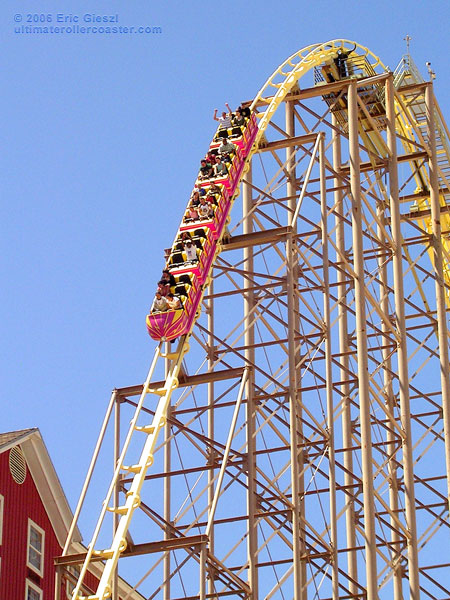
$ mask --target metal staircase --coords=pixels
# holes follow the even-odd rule
[[[162,349],[163,342],[157,346],[142,392],[133,417],[114,473],[82,567],[78,582],[73,591],[72,600],[102,600],[111,596],[111,585],[112,575],[119,559],[127,547],[127,533],[135,510],[140,504],[140,492],[148,470],[153,463],[153,454],[160,431],[165,427],[167,411],[172,393],[178,386],[178,378],[184,356],[189,351],[188,336],[182,336],[174,352],[164,353]],[[84,577],[93,559],[101,559],[105,561],[102,575],[95,595],[84,596],[80,593]],[[101,550],[94,550],[107,512],[111,512],[119,515],[119,521],[110,548]],[[132,438],[136,432],[143,434],[146,438],[138,463],[127,466],[125,463]],[[124,473],[133,475],[133,481],[126,495],[124,504],[120,506],[114,506],[114,492],[118,482]],[[155,394],[158,398],[153,418],[150,424],[138,425],[140,415],[146,398],[148,394]],[[168,361],[167,375],[163,386],[159,388],[150,385],[157,366],[161,360]]]
[[[418,145],[430,155],[430,140],[428,130],[425,96],[423,87],[418,88],[417,84],[423,84],[424,80],[411,56],[408,54],[403,56],[394,72],[394,85],[398,92],[403,104],[403,113],[408,115],[409,123],[404,123],[405,127],[404,134],[410,139],[412,143],[403,142],[406,151],[413,152],[418,149]],[[443,265],[444,278],[447,284],[447,291],[450,286],[450,150],[449,140],[450,135],[439,108],[435,100],[434,123],[434,135],[436,147],[437,174],[441,212],[441,241],[445,258]],[[428,171],[425,165],[426,159],[422,161],[412,161],[417,172],[418,188],[418,200],[410,207],[411,213],[421,223],[423,228],[431,235],[433,231],[430,209],[430,182],[428,176]],[[447,306],[450,306],[450,292],[445,293]],[[430,260],[434,261],[433,251],[429,249]]]
[[[430,143],[427,130],[427,121],[425,101],[422,91],[418,92],[414,85],[425,82],[411,56],[408,54],[401,59],[394,72],[394,84],[397,89],[402,88],[402,96],[411,116],[413,120],[413,124],[416,128],[426,146]],[[438,167],[438,174],[439,188],[441,191],[443,204],[450,204],[450,147],[448,139],[450,136],[440,111],[436,109],[435,114],[435,132],[436,148]],[[408,91],[407,86],[412,86],[412,90]]]

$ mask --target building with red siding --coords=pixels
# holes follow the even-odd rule
[[[55,596],[55,573],[54,558],[61,555],[72,519],[72,513],[38,428],[0,434],[0,600],[53,600]],[[137,600],[142,600],[142,596],[131,590],[124,580],[119,579],[119,596]],[[69,598],[73,583],[64,576],[59,598]],[[79,530],[74,533],[72,552],[83,552]],[[101,575],[101,563],[87,579],[93,582]]]

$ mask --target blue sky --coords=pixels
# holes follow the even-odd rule
[[[411,35],[411,55],[425,75],[425,61],[430,61],[437,75],[435,91],[446,118],[450,119],[447,98],[450,93],[448,52],[449,11],[447,1],[324,2],[237,2],[217,3],[139,0],[53,0],[2,0],[2,92],[1,275],[2,344],[1,349],[2,431],[39,426],[71,505],[75,504],[112,388],[143,382],[154,347],[145,329],[145,318],[162,264],[162,250],[171,243],[196,174],[198,162],[214,130],[213,111],[228,102],[233,106],[254,96],[272,71],[293,52],[310,44],[338,38],[352,39],[369,48],[393,69],[405,51],[404,35]],[[28,15],[47,15],[55,22],[57,14],[78,16],[81,24],[84,14],[118,15],[118,26],[161,27],[161,33],[104,35],[61,34],[47,35],[15,33],[15,28],[27,25]]]

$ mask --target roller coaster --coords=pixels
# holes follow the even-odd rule
[[[239,132],[229,132],[235,147],[224,179],[196,180],[197,188],[214,189],[210,218],[199,222],[185,213],[163,265],[171,274],[172,290],[182,303],[178,309],[150,312],[146,319],[149,334],[157,343],[145,382],[112,393],[62,556],[57,559],[56,600],[119,600],[118,571],[142,598],[172,600],[268,599],[448,599],[450,586],[450,566],[446,551],[450,540],[450,403],[449,334],[450,136],[430,82],[423,79],[408,53],[392,73],[368,48],[343,38],[306,47],[290,56],[269,78],[253,100],[243,104],[251,116]],[[73,555],[68,550],[84,504],[112,438],[114,456],[110,483],[85,553]],[[194,261],[183,252],[186,235],[197,247]],[[101,576],[95,584],[88,575],[93,562],[101,566]],[[219,128],[208,150],[217,150]]]
[[[211,217],[200,221],[198,213],[191,219],[187,210],[169,254],[166,266],[174,280],[173,290],[180,299],[181,307],[177,310],[159,311],[148,315],[146,321],[150,336],[156,340],[171,341],[182,335],[187,335],[191,330],[194,322],[199,313],[203,289],[225,230],[231,208],[237,193],[236,189],[243,173],[245,162],[257,133],[255,114],[248,116],[244,125],[237,127],[219,128],[208,150],[213,156],[217,156],[217,152],[220,147],[221,134],[230,135],[234,149],[230,156],[226,174],[210,179],[200,179],[196,180],[197,189],[205,192],[213,184],[218,193],[210,193],[211,203]],[[183,251],[185,238],[198,248],[197,258],[191,262]]]

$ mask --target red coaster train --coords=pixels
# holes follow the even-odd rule
[[[219,126],[209,148],[208,155],[215,155],[224,137],[229,137],[234,147],[227,164],[227,174],[204,179],[199,176],[195,184],[200,196],[208,190],[210,214],[207,218],[195,217],[192,212],[192,198],[190,199],[173,244],[168,255],[165,269],[170,273],[170,293],[180,300],[180,308],[159,311],[153,307],[146,319],[147,328],[152,339],[160,341],[170,341],[189,332],[200,313],[200,305],[204,290],[218,249],[218,245],[224,234],[229,214],[237,193],[237,189],[245,164],[258,130],[255,114],[251,113],[245,120],[245,124],[239,127],[233,126],[227,129]],[[186,252],[186,241],[195,247],[195,260],[188,256]]]

